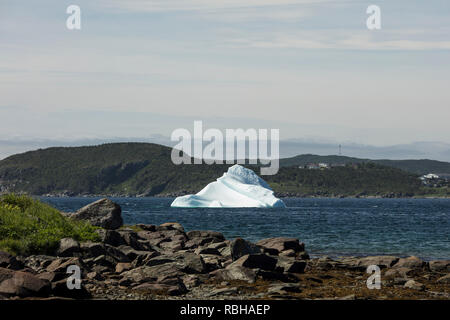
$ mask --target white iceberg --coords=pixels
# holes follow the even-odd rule
[[[275,197],[272,190],[267,183],[251,170],[238,165],[234,165],[215,182],[210,183],[195,195],[188,195],[177,197],[171,204],[172,207],[263,207],[269,208],[276,207],[286,207],[283,201]]]

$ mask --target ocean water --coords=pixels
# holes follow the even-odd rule
[[[363,199],[293,198],[283,199],[288,208],[283,209],[237,208],[170,208],[173,198],[110,198],[121,206],[125,224],[160,224],[166,222],[180,222],[186,230],[212,230],[221,232],[229,239],[240,237],[253,241],[263,238],[285,236],[298,238],[305,243],[306,249],[312,256],[321,255],[339,256],[344,255],[368,255],[389,254],[401,256],[415,255],[425,259],[450,259],[450,199]],[[63,211],[73,212],[98,198],[51,198],[41,197],[42,200]]]

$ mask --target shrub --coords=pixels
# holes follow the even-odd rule
[[[25,255],[36,254],[53,254],[57,248],[59,242],[62,238],[69,237],[79,241],[96,241],[100,238],[95,231],[95,227],[84,221],[75,221],[65,217],[56,209],[30,197],[11,194],[0,197],[0,250],[15,254]]]

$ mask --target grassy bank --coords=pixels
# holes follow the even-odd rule
[[[80,241],[93,241],[98,240],[98,236],[95,232],[95,227],[86,222],[80,221],[74,221],[65,217],[57,210],[46,204],[27,196],[21,196],[11,194],[0,196],[0,250],[15,254],[27,255],[30,254],[52,254],[57,248],[59,240],[66,237],[70,237]]]

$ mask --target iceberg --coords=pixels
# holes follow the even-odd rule
[[[267,208],[280,207],[286,207],[283,201],[275,197],[272,190],[267,183],[251,170],[239,165],[233,165],[223,175],[215,181],[210,183],[195,195],[187,195],[178,197],[172,202],[171,207],[208,207],[212,208],[229,207],[263,207]]]

